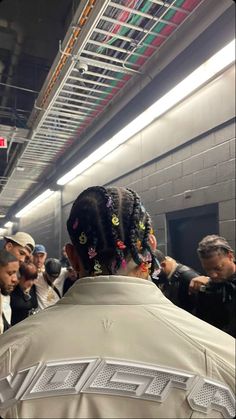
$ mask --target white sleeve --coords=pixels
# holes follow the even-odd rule
[[[67,276],[67,268],[62,268],[61,272],[59,276],[53,283],[60,293],[61,297],[63,293],[63,288],[65,280]]]

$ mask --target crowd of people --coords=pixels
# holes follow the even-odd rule
[[[54,258],[48,258],[46,249],[43,244],[35,244],[34,239],[27,233],[23,232],[19,232],[14,235],[5,237],[4,249],[0,251],[0,316],[0,323],[2,332],[4,332],[17,323],[23,320],[29,316],[54,304],[59,300],[78,278],[63,250],[61,260]]]
[[[209,235],[202,239],[197,248],[197,252],[204,270],[208,276],[203,276],[191,268],[178,262],[172,258],[163,254],[159,249],[155,250],[155,255],[160,265],[160,269],[153,273],[152,279],[168,299],[181,308],[190,312],[203,320],[228,333],[236,338],[236,320],[235,316],[236,302],[236,268],[234,254],[233,250],[228,243],[225,238],[215,235]]]
[[[65,244],[61,260],[48,257],[44,244],[36,244],[29,234],[21,232],[5,237],[4,249],[0,251],[0,327],[3,334],[0,338],[0,416],[13,418],[80,417],[139,418],[234,417],[234,360],[236,270],[233,250],[225,238],[215,235],[205,236],[199,244],[197,252],[206,276],[162,253],[157,246],[150,217],[136,192],[125,188],[106,188],[98,186],[86,189],[75,200],[66,226],[72,243]]]

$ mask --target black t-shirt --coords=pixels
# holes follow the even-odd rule
[[[64,282],[63,289],[63,294],[62,292],[63,297],[64,295],[68,290],[75,282],[75,280],[73,280],[68,277],[67,277]]]
[[[35,285],[32,286],[30,291],[29,294],[25,294],[18,284],[12,293],[11,292],[10,302],[12,313],[11,325],[13,325],[23,320],[27,317],[28,317],[32,310],[37,308],[38,306],[36,291],[36,289]]]

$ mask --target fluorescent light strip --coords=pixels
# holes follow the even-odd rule
[[[13,226],[13,222],[9,221],[3,225],[5,226],[3,227],[10,228]]]
[[[162,115],[218,74],[235,61],[235,39],[219,51],[194,71],[182,81],[156,102],[137,117],[130,123],[81,162],[66,174],[57,180],[57,185],[64,185],[86,170],[118,147],[147,126],[156,119]]]
[[[23,216],[27,213],[34,207],[36,206],[43,201],[53,194],[55,192],[52,190],[48,189],[45,191],[32,201],[21,210],[15,215],[18,219],[19,218]]]

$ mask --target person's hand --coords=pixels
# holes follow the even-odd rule
[[[204,287],[209,283],[210,279],[209,277],[203,276],[199,276],[194,278],[190,281],[189,288],[189,294],[193,294],[198,292],[201,290],[201,286],[203,290],[203,286]]]

